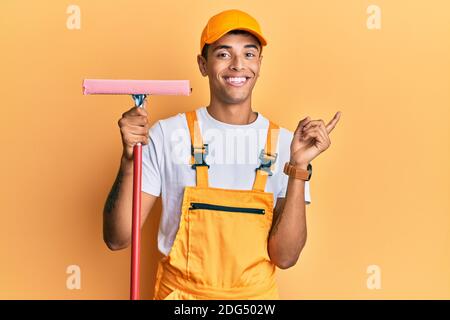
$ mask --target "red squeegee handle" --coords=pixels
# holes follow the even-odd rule
[[[140,280],[140,246],[141,238],[140,240],[141,210],[141,199],[142,155],[142,145],[139,143],[134,146],[133,153],[134,158],[133,161],[134,164],[133,169],[133,194],[132,217],[132,244],[131,251],[132,249],[131,260],[131,279],[130,300],[139,300],[139,294],[140,290],[139,286]]]
[[[142,163],[142,146],[140,142],[133,146],[133,193],[132,216],[132,230],[131,263],[130,300],[139,300],[140,286],[140,255],[141,233],[141,207]],[[136,107],[143,108],[146,95],[132,95],[135,102]]]

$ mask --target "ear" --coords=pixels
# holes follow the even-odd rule
[[[257,78],[260,76],[261,68],[263,56],[261,55],[259,58],[259,66],[258,71]]]
[[[199,54],[198,56],[197,54],[197,60],[199,68],[200,71],[203,77],[207,76],[207,62],[203,56]]]

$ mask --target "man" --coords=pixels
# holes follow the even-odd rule
[[[159,264],[154,299],[278,299],[278,293],[275,281],[275,266],[285,269],[295,265],[306,240],[305,202],[310,204],[309,183],[312,167],[309,162],[330,146],[329,134],[340,118],[339,111],[327,125],[321,120],[312,120],[308,117],[300,121],[294,133],[279,127],[251,108],[252,91],[260,74],[263,48],[267,43],[256,20],[246,13],[238,10],[228,10],[211,17],[201,36],[200,53],[197,58],[200,71],[210,81],[210,104],[206,107],[158,121],[149,130],[146,108],[133,108],[123,114],[119,122],[124,150],[118,175],[106,202],[104,213],[104,239],[110,249],[116,250],[128,247],[131,237],[131,219],[133,156],[133,146],[140,141],[143,146],[142,225],[158,196],[162,196],[162,214],[158,237],[158,248],[165,255]]]

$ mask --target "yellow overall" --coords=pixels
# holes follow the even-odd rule
[[[184,188],[179,228],[170,253],[159,262],[156,280],[154,299],[279,299],[275,276],[276,267],[270,260],[267,247],[269,232],[272,224],[273,212],[273,194],[264,191],[268,175],[272,174],[270,170],[276,158],[276,147],[278,139],[278,126],[270,121],[265,149],[261,153],[260,158],[263,165],[256,169],[255,179],[252,190],[233,190],[208,187],[208,166],[205,161],[208,146],[203,144],[195,111],[186,113],[192,146],[191,164],[196,171],[196,186]]]

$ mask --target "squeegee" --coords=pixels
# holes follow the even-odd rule
[[[99,79],[85,79],[83,83],[83,94],[128,94],[132,96],[136,107],[142,107],[147,95],[182,95],[189,96],[192,90],[188,80],[121,80]],[[141,213],[141,191],[142,163],[142,147],[140,142],[133,146],[133,192],[132,215],[132,239],[130,297],[131,300],[139,300],[140,264],[140,235]]]

